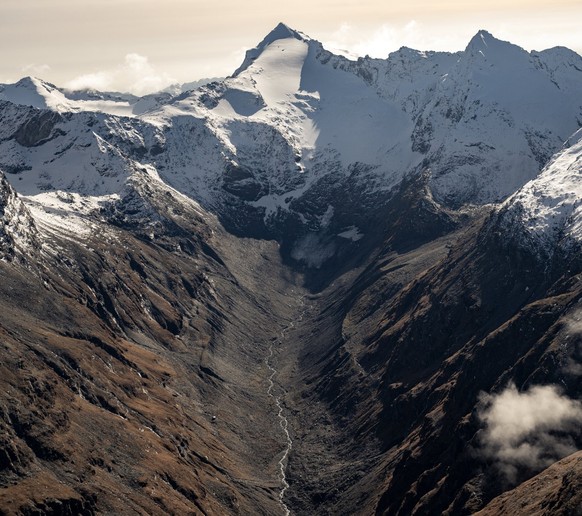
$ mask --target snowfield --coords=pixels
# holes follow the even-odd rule
[[[256,48],[249,50],[241,66],[231,77],[184,92],[166,92],[141,98],[123,94],[66,91],[35,78],[26,78],[13,85],[0,85],[0,167],[16,190],[29,199],[37,217],[45,203],[47,213],[78,213],[86,215],[120,196],[125,186],[143,171],[218,216],[228,228],[245,233],[249,231],[282,240],[289,223],[295,225],[296,249],[291,253],[308,263],[311,255],[327,259],[340,246],[352,245],[372,230],[370,214],[387,200],[406,176],[429,171],[429,185],[434,200],[450,208],[501,202],[527,184],[515,206],[536,205],[532,213],[521,219],[529,231],[549,234],[561,227],[569,234],[578,234],[580,225],[562,222],[577,214],[574,162],[566,165],[577,144],[543,172],[540,182],[530,183],[582,122],[582,58],[564,47],[529,53],[482,30],[473,37],[464,51],[455,53],[419,51],[403,47],[385,59],[360,58],[355,61],[328,51],[318,42],[280,23]]]

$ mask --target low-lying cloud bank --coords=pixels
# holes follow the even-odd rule
[[[582,420],[582,403],[563,395],[558,387],[551,385],[531,387],[528,391],[519,392],[514,384],[510,384],[505,390],[497,394],[482,394],[479,417],[485,427],[481,435],[481,451],[485,457],[493,461],[510,482],[514,482],[520,471],[540,471],[554,462],[576,451],[575,436],[580,436]]]
[[[158,71],[149,61],[148,57],[135,53],[130,53],[125,56],[124,62],[115,68],[98,71],[77,77],[64,85],[71,90],[88,89],[100,91],[119,91],[132,93],[139,96],[159,91],[176,81],[165,73]]]

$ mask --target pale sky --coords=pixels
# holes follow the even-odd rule
[[[478,29],[486,29],[498,38],[510,41],[528,50],[540,50],[559,45],[568,47],[582,54],[582,0],[488,0],[482,3],[457,0],[434,1],[424,0],[293,0],[284,4],[253,0],[53,0],[0,0],[0,83],[13,82],[26,75],[33,75],[62,86],[128,91],[140,94],[158,90],[173,82],[189,82],[205,77],[230,75],[242,61],[245,49],[253,47],[280,21],[320,41],[326,46],[344,49],[354,54],[384,57],[403,45],[422,50],[462,50]]]

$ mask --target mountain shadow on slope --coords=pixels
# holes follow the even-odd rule
[[[348,272],[370,264],[372,255],[387,254],[392,251],[403,254],[452,232],[470,219],[471,215],[451,211],[441,206],[433,200],[429,188],[430,170],[424,169],[406,177],[394,191],[387,195],[364,199],[341,186],[337,188],[344,194],[334,198],[334,220],[329,226],[313,235],[319,240],[312,252],[317,253],[326,248],[332,251],[318,266],[309,266],[309,262],[302,256],[297,259],[296,247],[298,242],[306,237],[304,226],[291,219],[287,220],[280,233],[285,238],[281,242],[281,252],[285,264],[303,273],[306,287],[313,292],[321,292],[337,279]],[[336,235],[350,223],[357,226],[362,236],[356,242]],[[375,280],[371,273],[365,282],[359,282],[355,289],[362,289]],[[332,190],[332,196],[338,192]]]
[[[556,253],[552,263],[546,263],[505,237],[494,216],[483,221],[482,216],[452,237],[438,260],[430,259],[426,270],[420,262],[411,280],[393,289],[391,285],[417,258],[410,250],[402,256],[378,253],[374,258],[376,266],[369,266],[343,290],[329,294],[327,316],[336,320],[328,330],[321,330],[305,345],[300,399],[323,402],[333,427],[342,428],[333,439],[334,461],[343,463],[347,474],[328,485],[332,471],[310,472],[313,481],[305,482],[305,475],[292,477],[299,487],[292,494],[300,515],[318,507],[333,512],[362,512],[382,514],[462,514],[474,512],[510,486],[495,465],[481,454],[479,409],[481,392],[500,392],[512,380],[521,391],[533,385],[560,384],[566,395],[576,400],[581,390],[580,380],[570,366],[581,361],[580,347],[569,343],[569,323],[582,301],[582,284],[579,280],[582,264],[577,254]],[[297,454],[316,453],[317,444],[305,436]],[[538,472],[525,466],[518,470],[518,483]],[[578,448],[582,447],[582,433],[568,435]],[[363,509],[351,504],[358,499],[369,500]],[[354,443],[352,435],[369,442],[369,447]],[[435,247],[432,243],[420,250],[427,255]],[[325,334],[332,345],[319,345]],[[383,297],[381,285],[389,289]],[[344,488],[350,495],[339,495]],[[309,427],[309,417],[302,423]]]

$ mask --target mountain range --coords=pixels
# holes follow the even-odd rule
[[[280,24],[252,49],[232,76],[200,85],[194,83],[140,98],[122,93],[66,90],[31,76],[0,87],[0,345],[0,514],[186,513],[220,514],[581,514],[582,284],[582,57],[563,46],[533,53],[479,30],[463,51],[452,53],[400,49],[384,59],[342,57],[300,32]]]

